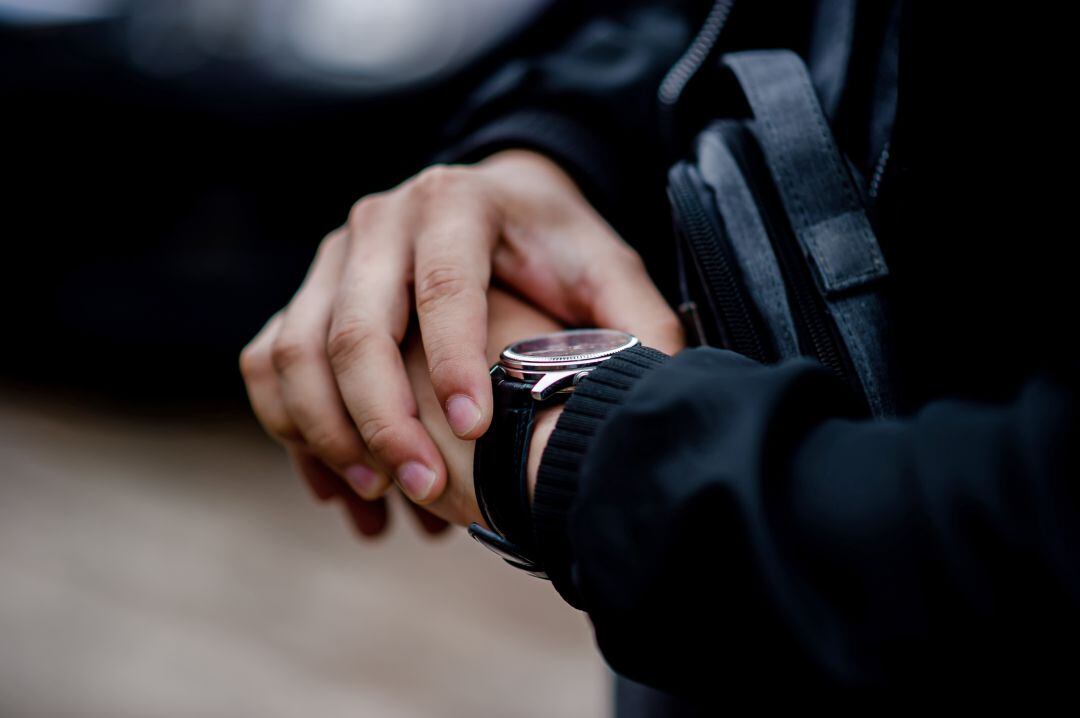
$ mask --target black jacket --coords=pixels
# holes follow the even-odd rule
[[[835,102],[831,128],[857,175],[869,181],[887,151],[889,160],[869,209],[888,261],[904,413],[898,420],[869,420],[843,384],[808,359],[764,366],[720,349],[689,349],[670,359],[643,350],[607,363],[578,388],[545,452],[533,510],[538,539],[560,594],[590,616],[603,656],[622,675],[678,693],[713,694],[767,686],[813,690],[980,685],[991,692],[1030,685],[1064,688],[1080,666],[1080,496],[1076,468],[1076,362],[1068,352],[1073,326],[1067,241],[1072,206],[1063,196],[1064,136],[1053,118],[1065,99],[1051,18],[1026,18],[1021,12],[947,15],[939,8],[860,3],[855,8],[846,86]],[[671,234],[664,192],[665,171],[705,121],[736,110],[712,101],[706,75],[691,104],[665,111],[656,91],[709,12],[708,3],[630,3],[589,16],[548,52],[512,63],[482,89],[467,112],[455,157],[469,161],[505,147],[531,147],[554,157],[576,178],[590,199],[645,257],[662,289],[672,290]],[[717,49],[788,47],[808,57],[821,19],[839,5],[741,2],[733,9]],[[898,104],[882,120],[878,93],[883,32],[899,21]]]

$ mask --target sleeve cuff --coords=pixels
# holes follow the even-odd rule
[[[579,609],[584,608],[572,577],[572,552],[567,529],[567,517],[577,493],[580,471],[593,437],[612,410],[622,404],[638,380],[664,363],[669,357],[658,351],[647,347],[637,347],[621,353],[605,362],[579,384],[559,418],[541,460],[532,508],[533,527],[541,561],[554,586],[568,603]]]

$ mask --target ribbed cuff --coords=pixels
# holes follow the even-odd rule
[[[567,529],[567,518],[577,493],[581,468],[593,437],[611,411],[622,404],[637,380],[665,362],[669,357],[659,351],[645,347],[635,347],[611,358],[589,374],[577,387],[567,402],[544,451],[539,470],[532,508],[533,527],[540,559],[553,584],[565,600],[576,608],[584,609],[572,577],[573,552]]]
[[[517,111],[491,121],[436,157],[437,162],[473,163],[504,149],[526,149],[535,151],[550,157],[572,177],[591,204],[603,213],[620,193],[617,183],[620,173],[612,170],[619,166],[605,138],[569,116],[540,109],[528,109]]]

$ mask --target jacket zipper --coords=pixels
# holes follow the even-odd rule
[[[690,166],[681,162],[672,169],[669,178],[669,192],[675,219],[675,230],[689,247],[707,290],[711,307],[720,326],[725,347],[761,362],[776,361],[775,352],[767,341],[752,304],[746,295],[742,282],[722,236],[722,230],[717,221],[718,214],[715,208],[706,207],[701,196],[710,191],[694,174]]]
[[[669,143],[674,142],[674,110],[685,88],[710,57],[731,12],[735,0],[716,0],[698,32],[685,52],[668,71],[661,82],[657,92],[657,96],[661,111],[662,130]]]
[[[862,387],[845,346],[818,288],[792,228],[787,221],[782,202],[764,164],[764,158],[751,132],[740,123],[723,123],[720,129],[723,140],[740,167],[761,214],[762,220],[789,293],[789,304],[799,341],[800,348],[849,383],[862,395]]]

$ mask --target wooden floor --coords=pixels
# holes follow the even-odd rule
[[[209,412],[154,418],[8,388],[0,390],[0,714],[3,718],[306,717],[449,717],[604,716],[609,704],[607,673],[594,649],[586,620],[560,601],[549,585],[513,571],[457,531],[436,541],[421,538],[401,511],[388,537],[374,544],[357,541],[335,506],[316,504],[289,474],[284,458],[244,415]]]

